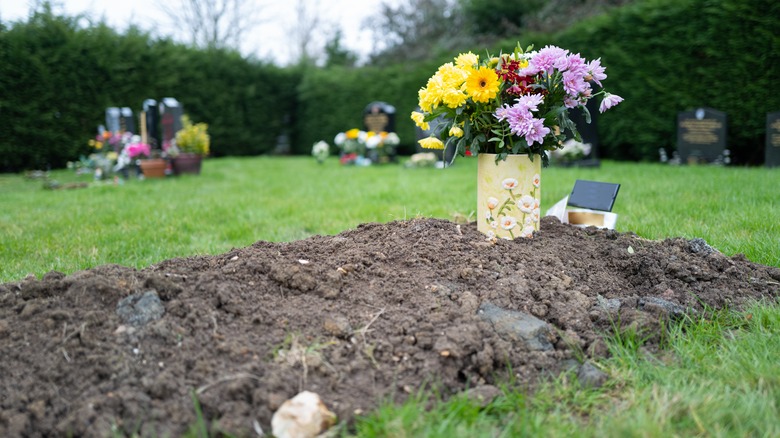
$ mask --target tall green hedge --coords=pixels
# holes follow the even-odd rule
[[[601,57],[609,76],[606,82],[609,90],[624,97],[625,101],[599,118],[599,129],[603,146],[602,155],[619,159],[657,159],[659,147],[671,151],[676,149],[676,116],[678,112],[707,106],[726,112],[728,119],[728,146],[736,163],[757,164],[763,162],[766,112],[780,111],[780,3],[775,0],[648,0],[582,23],[553,38],[553,42],[589,57]]]
[[[209,123],[213,155],[254,155],[271,151],[282,133],[291,130],[288,122],[294,118],[296,88],[301,76],[295,71],[244,59],[236,52],[221,50],[201,51],[165,40],[152,39],[148,34],[132,29],[121,35],[103,24],[81,26],[78,18],[55,16],[49,10],[34,14],[28,21],[0,28],[0,118],[5,122],[0,125],[0,171],[15,171],[34,168],[60,167],[90,151],[86,142],[96,134],[97,125],[104,123],[106,107],[130,107],[138,115],[146,98],[176,97],[194,121]]]
[[[56,16],[45,10],[24,21],[0,28],[0,172],[60,166],[88,151],[87,140],[93,136],[107,106],[128,106],[138,112],[145,98],[176,97],[194,121],[209,123],[213,155],[253,155],[272,152],[280,138],[286,136],[294,153],[308,154],[314,141],[331,141],[338,132],[362,125],[362,111],[370,101],[384,101],[396,107],[396,127],[405,153],[415,150],[415,128],[408,115],[417,105],[417,93],[440,64],[454,57],[379,67],[279,67],[243,58],[238,53],[224,50],[197,50],[132,29],[120,35],[103,24],[81,26],[77,18]],[[656,160],[659,148],[675,149],[677,112],[708,106],[728,113],[728,144],[737,163],[762,163],[766,112],[780,110],[780,2],[769,0],[644,0],[588,20],[555,35],[522,34],[490,46],[491,53],[512,48],[516,43],[557,44],[589,58],[600,57],[608,72],[607,89],[624,97],[625,101],[599,118],[602,158]],[[484,52],[484,47],[465,47],[458,51]]]

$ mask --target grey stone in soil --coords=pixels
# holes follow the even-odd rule
[[[128,296],[119,301],[116,312],[124,324],[135,326],[143,326],[162,317],[165,311],[164,307],[157,293],[151,290],[145,292]]]
[[[491,403],[495,399],[502,394],[502,391],[498,388],[492,385],[481,385],[470,389],[465,392],[465,396],[470,400],[481,407],[485,407]]]
[[[621,302],[618,298],[608,299],[605,298],[599,294],[597,297],[597,302],[593,309],[594,310],[603,310],[610,314],[616,313],[621,308]]]
[[[582,387],[591,388],[599,388],[606,382],[608,378],[607,374],[601,371],[588,361],[585,361],[579,368],[577,375],[577,379]]]
[[[700,238],[695,238],[688,241],[688,249],[693,253],[700,254],[705,256],[718,251],[710,246],[704,239]]]
[[[480,318],[491,323],[495,331],[504,339],[514,342],[520,342],[526,345],[529,350],[542,350],[544,351],[553,349],[552,344],[548,340],[549,328],[548,324],[541,320],[531,315],[522,312],[503,309],[488,302],[481,304],[477,313]]]
[[[661,315],[659,316],[667,317],[673,320],[677,320],[681,318],[686,314],[687,310],[686,308],[678,304],[656,297],[645,297],[639,299],[637,306],[638,309],[643,311]],[[692,312],[695,309],[691,309]]]

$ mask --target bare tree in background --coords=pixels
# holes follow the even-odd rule
[[[321,17],[319,0],[296,0],[295,7],[294,20],[290,25],[288,32],[292,39],[292,44],[296,51],[293,57],[293,63],[304,64],[315,63],[319,55],[314,53],[316,49],[320,51],[321,47],[317,49],[313,48],[312,43],[323,25]]]
[[[260,18],[260,7],[256,1],[238,0],[178,0],[178,2],[166,3],[161,3],[161,8],[171,20],[175,24],[183,27],[190,36],[193,45],[206,48],[232,48],[238,50],[244,35],[262,22]]]

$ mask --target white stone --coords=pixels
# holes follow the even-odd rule
[[[285,401],[273,415],[271,423],[273,437],[279,438],[313,438],[330,428],[335,422],[336,418],[335,414],[328,410],[317,393],[303,391],[291,399]]]

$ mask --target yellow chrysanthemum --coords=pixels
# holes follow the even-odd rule
[[[466,88],[466,93],[476,102],[485,103],[495,98],[499,90],[499,80],[495,71],[486,67],[479,67],[481,68],[472,70],[465,84]]]
[[[460,138],[464,135],[464,131],[459,127],[455,125],[454,125],[450,128],[449,133],[449,135],[455,137]]]
[[[459,54],[455,59],[455,63],[458,67],[463,68],[471,68],[475,66],[479,63],[479,56],[470,52],[463,54]]]
[[[347,139],[357,139],[359,135],[359,129],[355,128],[349,130],[345,132]]]
[[[442,141],[436,137],[430,136],[432,137],[425,138],[418,141],[421,146],[426,149],[444,149],[444,145]]]
[[[416,126],[420,127],[423,130],[429,130],[430,128],[429,123],[424,121],[424,114],[416,111],[411,112],[411,119],[415,122]]]
[[[467,100],[468,96],[459,88],[457,89],[446,89],[442,97],[442,100],[445,105],[451,108],[457,108],[465,104]]]

